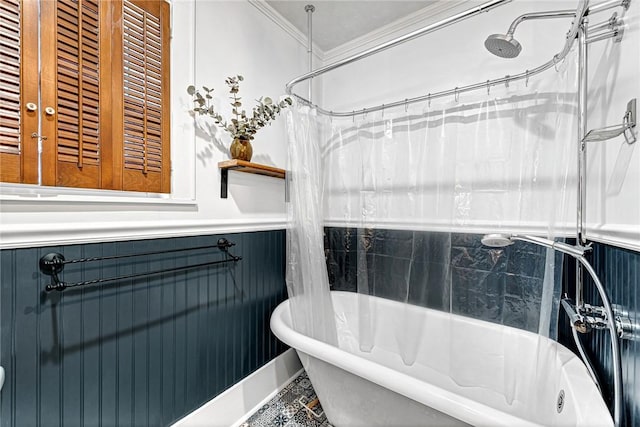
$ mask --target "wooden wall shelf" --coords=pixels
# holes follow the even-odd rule
[[[228,174],[229,170],[268,176],[283,179],[285,178],[286,174],[285,170],[266,165],[239,160],[226,160],[217,164],[221,171],[221,198],[227,198],[228,194],[227,190],[228,184]]]

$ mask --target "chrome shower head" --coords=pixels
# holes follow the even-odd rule
[[[514,243],[510,235],[504,234],[486,234],[481,239],[481,243],[486,246],[496,248],[500,248],[508,246]]]
[[[502,34],[491,34],[485,41],[485,46],[488,51],[497,56],[505,58],[513,58],[519,55],[522,48],[519,42],[513,38],[511,34],[504,35]]]

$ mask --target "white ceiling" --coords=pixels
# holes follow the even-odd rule
[[[303,33],[307,35],[308,20],[304,5],[311,4],[315,6],[315,11],[312,16],[313,22],[312,27],[313,31],[312,38],[315,44],[322,50],[326,52],[356,38],[361,36],[431,5],[437,1],[369,0],[266,0],[267,3]]]

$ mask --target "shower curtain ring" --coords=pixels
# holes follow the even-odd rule
[[[528,68],[525,72],[525,87],[528,87],[529,77],[529,72]]]
[[[554,68],[556,72],[560,72],[559,71],[557,67],[558,61],[557,55],[554,55],[553,59],[551,60],[553,60]]]
[[[490,80],[487,80],[487,95],[490,95]]]
[[[509,83],[510,77],[511,76],[507,75],[505,77],[505,87],[508,88],[509,88]]]
[[[355,123],[355,110],[352,110],[352,123]]]
[[[431,93],[429,93],[428,96],[428,107],[431,108]]]
[[[454,90],[454,99],[456,103],[459,101],[459,97],[458,88],[457,86]]]
[[[366,108],[363,108],[363,120],[366,119]]]
[[[405,114],[408,110],[408,98],[405,98]]]
[[[385,106],[386,105],[382,104],[381,114],[381,118],[384,119],[384,110]]]

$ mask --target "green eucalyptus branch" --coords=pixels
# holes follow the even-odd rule
[[[249,117],[245,110],[241,109],[242,105],[241,99],[238,95],[239,91],[239,83],[245,79],[240,75],[229,77],[224,81],[229,88],[233,118],[229,121],[225,120],[213,107],[213,96],[211,95],[213,90],[203,85],[201,90],[196,89],[192,84],[187,88],[187,92],[194,97],[194,107],[192,111],[200,115],[206,115],[213,118],[215,124],[228,132],[233,139],[252,140],[259,129],[271,123],[280,113],[285,108],[291,106],[293,102],[290,97],[286,97],[282,101],[274,103],[272,99],[268,97],[262,97],[256,100],[257,105],[253,107],[251,115]]]

